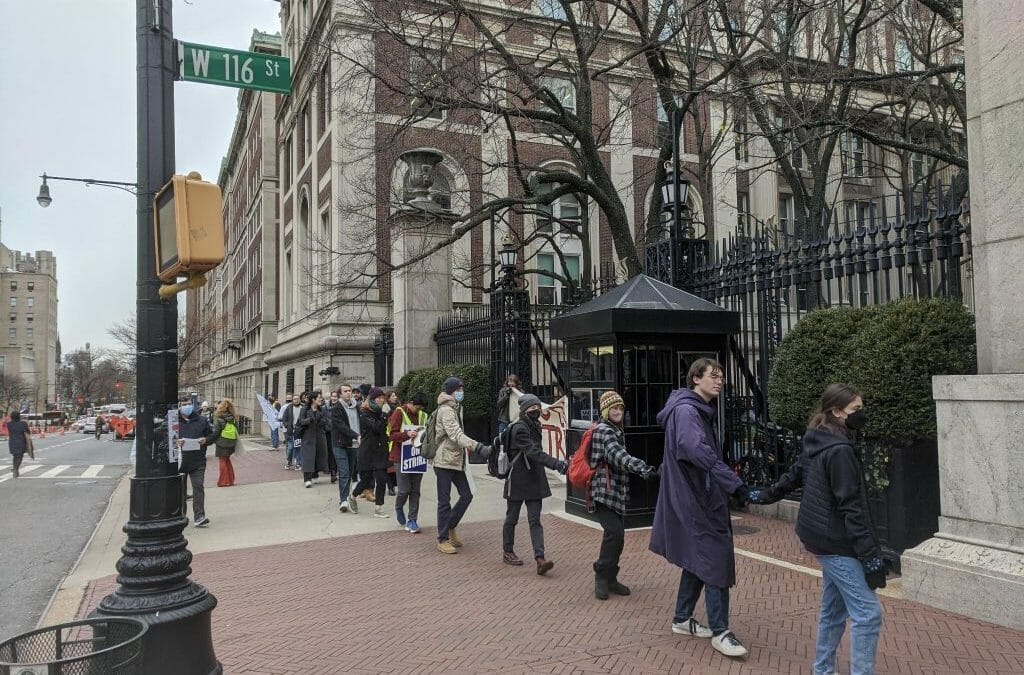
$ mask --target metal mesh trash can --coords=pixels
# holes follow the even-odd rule
[[[124,617],[90,619],[45,627],[8,639],[0,644],[0,675],[141,675],[143,645],[142,639],[149,627],[143,620]]]

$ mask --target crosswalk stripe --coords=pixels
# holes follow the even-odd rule
[[[98,476],[104,465],[90,465],[81,475],[82,478],[93,477]]]
[[[50,478],[55,477],[71,467],[71,465],[58,465],[47,471],[39,476],[41,478]]]
[[[31,465],[22,465],[18,471],[22,474],[30,473],[40,468],[43,465],[36,464]]]

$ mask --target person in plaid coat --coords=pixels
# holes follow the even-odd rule
[[[590,485],[591,510],[603,528],[603,536],[598,559],[593,564],[595,575],[595,598],[602,600],[608,599],[610,593],[629,595],[630,589],[618,581],[619,561],[624,545],[624,516],[629,500],[630,472],[649,480],[657,478],[657,470],[642,460],[629,454],[624,446],[624,401],[618,393],[610,390],[602,394],[599,403],[601,419],[592,436],[590,450],[590,466],[596,470]]]

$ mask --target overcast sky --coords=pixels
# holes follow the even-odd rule
[[[59,332],[65,353],[89,343],[95,346],[112,346],[107,328],[134,313],[136,285],[136,204],[134,196],[119,190],[65,182],[51,182],[52,206],[42,210],[35,200],[42,174],[135,182],[136,178],[136,96],[135,3],[130,0],[0,0],[0,212],[3,224],[0,239],[10,248],[23,251],[52,250],[58,259]],[[229,141],[237,107],[237,89],[179,81],[175,85],[177,173],[196,171],[214,182]],[[279,4],[271,0],[175,0],[174,29],[177,39],[247,50],[254,27],[266,32],[279,32]]]

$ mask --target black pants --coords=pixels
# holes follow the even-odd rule
[[[598,559],[593,565],[595,573],[610,579],[615,579],[619,569],[619,562],[624,546],[624,517],[603,504],[596,504],[595,516],[603,528],[603,536]]]
[[[360,472],[360,479],[353,492],[357,496],[365,490],[373,489],[375,497],[375,504],[379,506],[383,505],[387,484],[386,469],[376,469],[372,471]]]
[[[535,558],[543,558],[545,554],[544,549],[544,534],[540,519],[542,507],[542,500],[525,500],[528,521],[533,551]],[[513,552],[514,548],[515,529],[518,522],[524,501],[508,499],[507,504],[507,510],[503,528],[503,551],[507,553]]]
[[[332,477],[338,474],[338,467],[334,453],[330,450],[331,446],[327,445],[329,449],[327,454],[328,464],[328,468],[329,472]]]
[[[24,454],[19,452],[12,455],[13,461],[13,468],[12,475],[15,477],[19,477],[19,471],[23,460]]]

